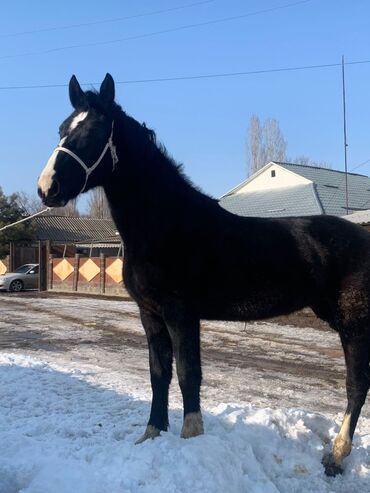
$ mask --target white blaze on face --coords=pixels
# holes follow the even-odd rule
[[[41,190],[46,196],[51,186],[53,181],[53,177],[55,173],[55,169],[54,168],[55,162],[58,152],[57,150],[54,150],[40,176],[38,181],[38,185]],[[64,137],[59,143],[58,146],[62,146],[65,141],[68,137]]]
[[[75,128],[76,128],[78,124],[86,118],[88,114],[88,112],[82,112],[78,114],[77,114],[72,121],[69,128],[69,132],[70,132]]]
[[[54,150],[40,176],[38,181],[38,185],[44,195],[47,196],[49,190],[53,182],[53,178],[55,174],[55,163],[58,152],[57,150]],[[81,112],[74,117],[70,125],[69,130],[69,134],[76,128],[78,124],[87,118],[88,112]],[[59,147],[62,146],[67,138],[67,136],[62,138],[58,145]]]

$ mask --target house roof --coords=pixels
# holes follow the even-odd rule
[[[106,219],[99,219],[42,215],[30,219],[35,229],[35,238],[38,240],[50,240],[56,242],[70,243],[83,242],[94,242],[98,241],[102,242],[121,242],[120,238],[117,234],[117,230],[112,220]]]
[[[250,182],[256,175],[247,179],[220,199],[220,204],[232,212],[243,215],[254,215],[270,217],[279,216],[321,214],[327,214],[341,216],[346,213],[346,199],[345,195],[346,185],[346,174],[341,171],[331,169],[291,163],[277,162],[270,162],[257,173],[260,174],[266,169],[275,164],[284,168],[311,181],[311,184],[303,185],[297,185],[285,188],[265,189],[257,192],[251,191],[239,192],[242,188]],[[348,208],[349,212],[370,208],[370,180],[368,176],[352,173],[347,173],[348,193]],[[310,185],[320,207],[316,211],[309,193]],[[276,209],[275,204],[280,204],[280,208],[284,210],[279,213],[267,212]],[[253,198],[259,202],[258,206],[253,205]],[[295,204],[295,200],[300,202]]]
[[[321,206],[314,189],[314,185],[310,183],[306,185],[301,185],[276,189],[254,191],[225,196],[221,201],[222,207],[236,214],[244,216],[267,217],[297,216],[321,214],[323,213]]]
[[[344,215],[346,211],[346,203],[345,192],[346,174],[342,171],[325,168],[316,167],[286,163],[277,163],[289,170],[301,175],[310,180],[315,184],[315,189],[323,208],[324,214],[340,215]],[[348,205],[349,211],[365,210],[369,208],[370,200],[370,179],[368,176],[352,173],[347,173],[348,189]]]
[[[343,216],[343,218],[348,220],[351,222],[359,224],[369,224],[370,222],[370,210],[367,210],[363,211],[359,211],[352,214],[347,215]]]

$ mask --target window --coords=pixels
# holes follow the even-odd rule
[[[15,273],[24,274],[28,272],[32,266],[33,265],[27,264],[26,264],[19,267],[14,271]]]
[[[276,176],[276,171],[275,170],[271,170],[271,176],[272,178]]]

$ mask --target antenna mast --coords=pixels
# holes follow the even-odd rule
[[[345,189],[346,211],[346,215],[348,215],[348,177],[347,173],[348,169],[347,164],[347,148],[348,146],[347,141],[346,118],[346,102],[345,87],[345,83],[344,56],[342,56],[342,88],[343,110],[343,124],[344,146],[344,154],[345,176]]]

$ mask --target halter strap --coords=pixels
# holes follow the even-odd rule
[[[62,146],[57,146],[54,151],[56,153],[60,151],[64,152],[74,158],[81,166],[84,169],[86,176],[84,184],[80,192],[81,194],[85,189],[89,176],[98,166],[104,157],[109,148],[111,154],[113,166],[112,167],[112,172],[113,172],[118,161],[118,158],[115,145],[113,143],[113,138],[114,120],[112,123],[112,127],[109,139],[99,157],[92,166],[88,167],[81,158],[78,157],[74,152],[69,149]]]

